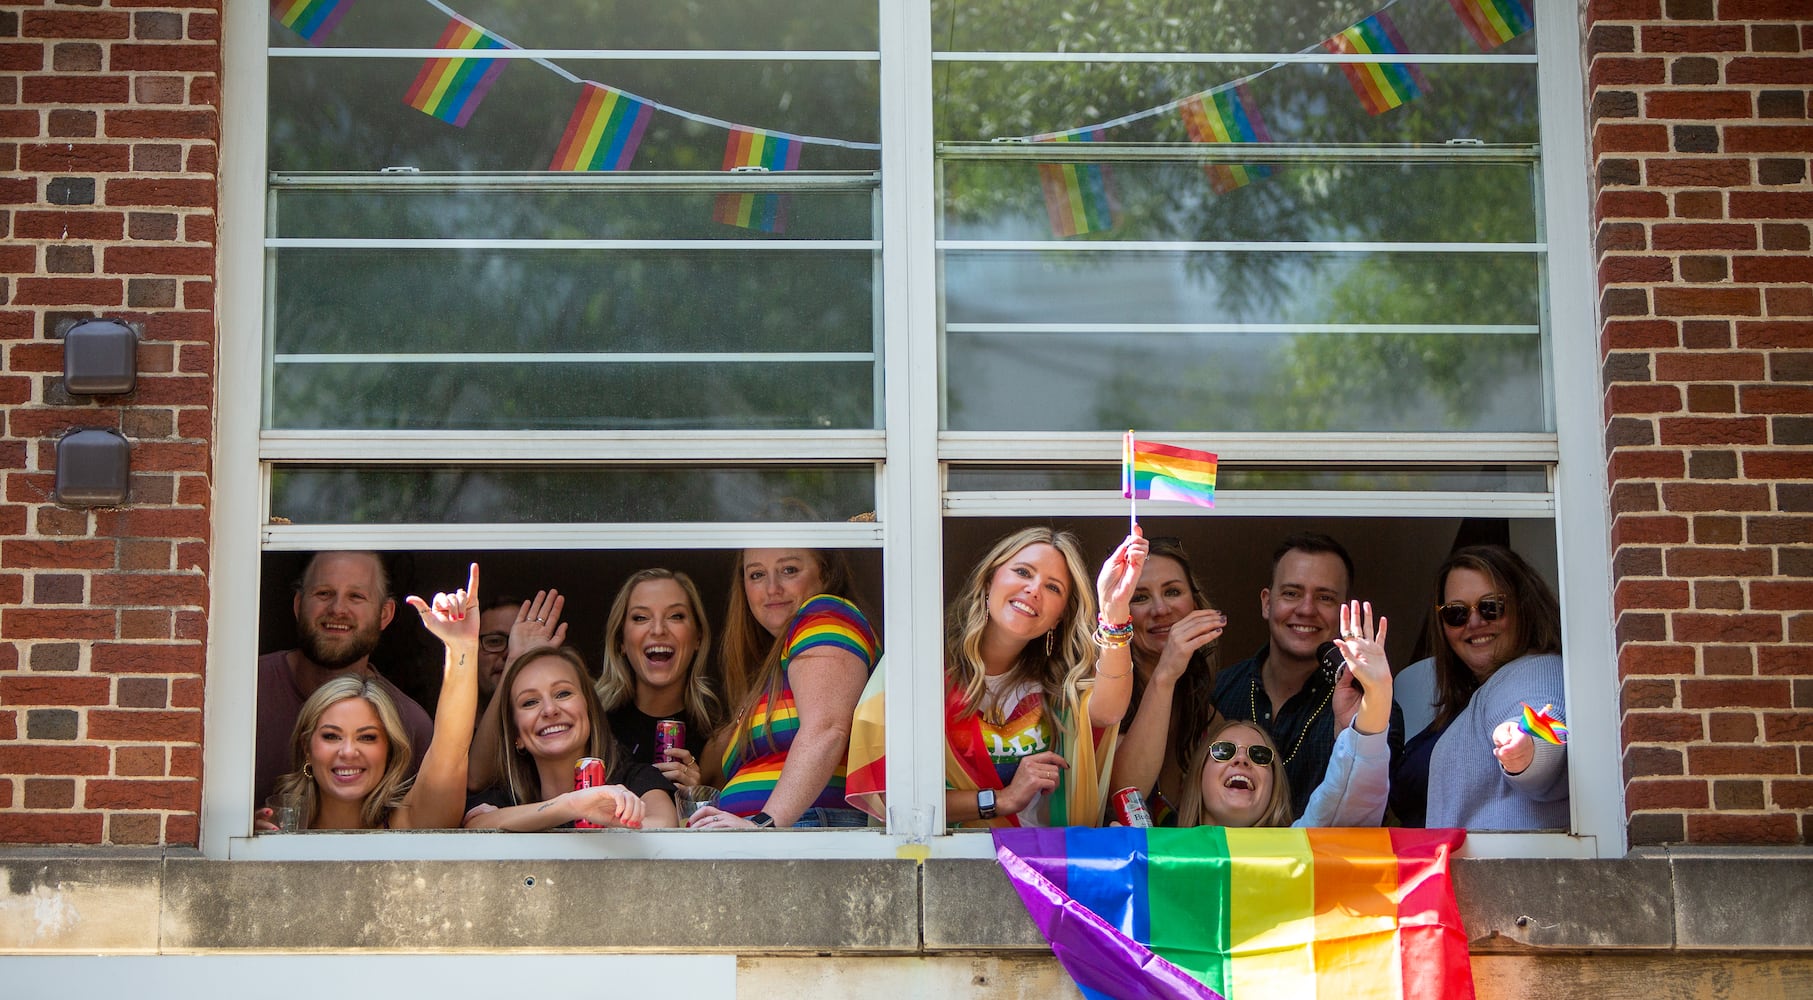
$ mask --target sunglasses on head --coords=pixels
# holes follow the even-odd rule
[[[1272,763],[1274,756],[1272,749],[1262,744],[1245,746],[1247,759],[1256,766],[1268,766]],[[1210,756],[1216,761],[1225,762],[1232,760],[1238,748],[1234,742],[1225,740],[1211,743],[1208,748]]]
[[[1452,628],[1463,628],[1468,624],[1473,610],[1477,609],[1482,621],[1489,622],[1500,619],[1506,614],[1508,603],[1506,597],[1501,594],[1483,596],[1475,605],[1457,601],[1446,603],[1438,606],[1436,611],[1443,624]]]

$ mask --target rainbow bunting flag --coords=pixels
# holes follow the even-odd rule
[[[1418,98],[1429,86],[1416,65],[1406,62],[1342,63],[1341,68],[1369,114],[1377,115]],[[1385,55],[1401,54],[1407,51],[1403,38],[1387,13],[1380,11],[1323,42],[1322,46],[1331,53]]]
[[[1130,499],[1151,499],[1180,501],[1213,508],[1218,459],[1216,454],[1136,439],[1130,430],[1124,438],[1123,459],[1123,497]]]
[[[354,0],[270,0],[271,16],[286,27],[291,29],[312,45],[319,44],[353,5]]]
[[[1060,238],[1110,230],[1118,226],[1120,209],[1110,168],[1101,164],[1075,163],[1046,163],[1037,165],[1053,233]],[[1099,142],[1104,131],[1095,129],[1088,132],[1058,136],[1039,141],[1064,142]]]
[[[1568,729],[1565,723],[1555,715],[1553,705],[1546,705],[1539,711],[1533,709],[1526,702],[1522,707],[1522,714],[1519,724],[1521,729],[1533,737],[1555,745],[1566,745],[1568,737]]]
[[[1278,997],[1338,997],[1344,1000],[1470,1000],[1474,995],[1466,936],[1448,875],[1448,860],[1464,840],[1465,831],[1409,829],[1079,828],[995,829],[996,857],[1055,954],[1087,997],[1248,1000]]]
[[[451,57],[426,60],[404,99],[406,104],[436,118],[463,128],[509,60]],[[504,41],[480,27],[456,17],[451,20],[435,47],[443,49],[494,50],[508,47]]]
[[[1179,112],[1190,140],[1197,143],[1247,143],[1272,141],[1246,84],[1241,82],[1234,87],[1207,91],[1188,98],[1179,105]],[[1234,164],[1212,163],[1203,167],[1216,194],[1223,194],[1246,185],[1255,179],[1270,176],[1273,168],[1264,164]]]
[[[1489,51],[1527,31],[1534,25],[1522,0],[1449,0],[1450,4],[1481,50]]]
[[[741,167],[764,167],[771,172],[798,169],[802,142],[759,130],[733,129],[727,142],[722,169],[728,171]],[[781,233],[786,231],[788,199],[783,192],[720,193],[715,202],[713,220],[719,223],[771,233]]]
[[[654,109],[650,104],[634,99],[610,87],[588,82],[568,123],[549,170],[561,171],[628,170]]]

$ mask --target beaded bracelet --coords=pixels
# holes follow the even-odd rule
[[[1118,625],[1113,625],[1107,622],[1104,617],[1098,615],[1098,633],[1115,638],[1123,638],[1130,637],[1134,630],[1133,623],[1131,618]]]

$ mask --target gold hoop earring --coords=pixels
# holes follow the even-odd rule
[[[1047,658],[1051,658],[1054,654],[1055,646],[1055,630],[1049,630],[1046,635],[1046,654]]]
[[[306,760],[301,770],[302,775],[307,779],[312,780],[314,776],[312,770],[311,762],[306,762]]]

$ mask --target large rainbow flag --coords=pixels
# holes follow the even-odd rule
[[[1342,63],[1341,68],[1369,114],[1377,115],[1418,98],[1429,86],[1416,64],[1405,62]],[[1395,24],[1386,12],[1380,11],[1322,42],[1323,49],[1336,54],[1394,55],[1407,52],[1408,48]]]
[[[727,142],[722,169],[728,171],[741,167],[762,167],[772,172],[798,169],[802,142],[760,130],[734,128]],[[786,232],[788,199],[784,192],[720,193],[715,202],[713,218],[715,222],[772,233]]]
[[[1132,430],[1124,436],[1123,459],[1123,497],[1130,499],[1153,499],[1185,502],[1213,508],[1218,459],[1217,454],[1136,439]]]
[[[1035,922],[1085,996],[1145,1000],[1266,1000],[1280,996],[1344,1000],[1470,1000],[1474,995],[1466,936],[1448,875],[1448,860],[1464,839],[1464,830],[1367,829],[1117,828],[995,829],[996,856]]]
[[[1482,51],[1489,51],[1529,30],[1533,25],[1530,15],[1521,0],[1448,0],[1451,6]]]
[[[1222,88],[1197,94],[1181,102],[1178,109],[1190,141],[1198,143],[1247,143],[1272,141],[1246,83],[1242,82],[1231,88]],[[1255,179],[1270,176],[1272,168],[1266,164],[1212,163],[1203,167],[1216,194],[1223,194],[1246,185]]]
[[[349,10],[355,0],[270,0],[271,16],[280,23],[294,31],[312,45],[319,44]]]
[[[1110,168],[1101,164],[1067,162],[1037,164],[1053,234],[1059,237],[1069,237],[1113,229],[1119,224],[1120,209]],[[1099,142],[1104,130],[1094,130],[1057,136],[1040,141],[1063,142]]]
[[[406,104],[436,118],[459,127],[464,127],[509,60],[452,57],[427,59],[404,98]],[[494,50],[509,47],[505,41],[476,25],[456,17],[451,20],[436,45],[439,49]]]
[[[566,128],[549,169],[559,171],[628,170],[654,108],[609,86],[587,83]]]

